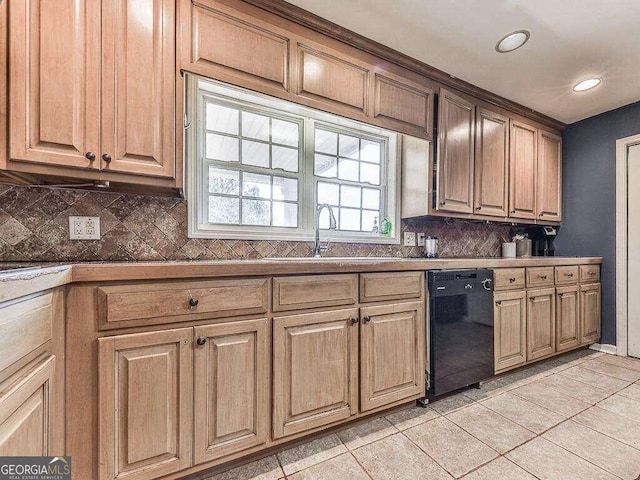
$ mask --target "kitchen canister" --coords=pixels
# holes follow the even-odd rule
[[[516,257],[531,257],[532,253],[532,240],[527,238],[522,239],[516,242]]]
[[[427,236],[425,239],[425,247],[424,251],[425,257],[430,258],[438,258],[438,237]]]
[[[516,243],[514,242],[504,242],[506,243],[502,243],[502,257],[505,258],[515,258],[516,256]]]

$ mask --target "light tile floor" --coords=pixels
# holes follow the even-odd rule
[[[460,478],[467,480],[604,480],[611,479],[640,480],[640,360],[623,358],[587,350],[580,350],[492,380],[478,390],[469,390],[432,403],[428,408],[410,407],[345,428],[246,465],[216,475],[206,480],[368,480],[434,480]]]

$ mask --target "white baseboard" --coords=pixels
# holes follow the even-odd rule
[[[617,353],[617,349],[615,345],[608,344],[604,344],[594,343],[596,344],[592,344],[589,348],[593,350],[598,351],[609,354],[616,355]]]

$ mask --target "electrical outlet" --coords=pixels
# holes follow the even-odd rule
[[[417,233],[417,245],[423,247],[425,244],[425,233]]]
[[[69,216],[69,232],[71,240],[100,240],[100,217],[78,216]]]
[[[414,232],[404,232],[403,242],[404,246],[415,246],[416,244],[416,233]]]

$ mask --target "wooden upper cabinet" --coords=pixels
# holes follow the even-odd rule
[[[518,121],[511,120],[510,125],[510,170],[509,193],[509,217],[527,219],[536,219],[536,203],[538,130],[534,127]]]
[[[358,410],[358,308],[346,309],[273,318],[273,438],[279,438],[347,419]]]
[[[310,46],[303,44],[298,44],[296,57],[297,63],[297,95],[333,105],[339,114],[343,110],[345,114],[354,113],[366,115],[369,109],[369,69],[364,64],[336,51],[321,50],[319,46]]]
[[[474,206],[474,140],[475,106],[469,101],[453,94],[445,89],[440,89],[439,101],[438,130],[438,210],[462,213],[473,213]]]
[[[100,2],[96,0],[77,1],[73,0],[48,1],[34,0],[11,2],[9,25],[10,60],[9,81],[10,117],[9,134],[10,138],[9,157],[15,160],[69,167],[98,168],[100,113],[99,71],[100,39]],[[85,155],[92,151],[97,157],[92,163]]]
[[[508,169],[509,153],[509,118],[483,108],[478,108],[476,118],[475,167],[475,181],[474,198],[475,212],[482,215],[504,217],[508,216],[508,183],[509,173]]]
[[[175,0],[110,0],[102,3],[102,145],[101,166],[104,170],[171,178],[175,175],[175,110],[176,106],[175,55]]]
[[[527,312],[527,362],[554,354],[556,346],[555,341],[556,328],[555,324],[556,320],[555,315],[555,288],[547,288],[549,289],[531,290],[527,292],[528,297]]]
[[[269,415],[270,411],[270,323],[266,318],[195,327],[195,336],[198,340],[194,356],[194,434],[195,438],[194,455],[196,464],[216,459],[264,443],[268,440],[270,429]]]
[[[403,131],[414,131],[417,136],[431,139],[433,128],[433,101],[434,93],[432,89],[422,86],[394,76],[388,73],[374,73],[375,85],[373,112],[374,117],[385,121]]]
[[[193,385],[193,351],[191,345],[193,328],[179,329],[102,338],[98,339],[99,353],[98,373],[99,377],[100,459],[99,480],[125,479],[138,480],[150,480],[181,470],[191,465]]]
[[[366,411],[416,396],[424,395],[426,362],[425,357],[425,322],[423,313],[424,305],[421,301],[366,307],[361,309],[360,346],[361,351],[360,370],[360,399],[362,411]]]
[[[519,291],[494,293],[494,341],[495,371],[497,372],[524,364],[526,359],[526,290],[517,290]]]
[[[248,87],[254,87],[281,92],[289,91],[290,40],[284,31],[272,25],[211,0],[186,1],[187,8],[183,8],[181,21],[182,33],[181,43],[182,53],[182,67],[200,74]]]
[[[538,136],[537,185],[537,213],[539,221],[561,221],[562,186],[562,142],[561,137],[552,133],[540,129]]]

